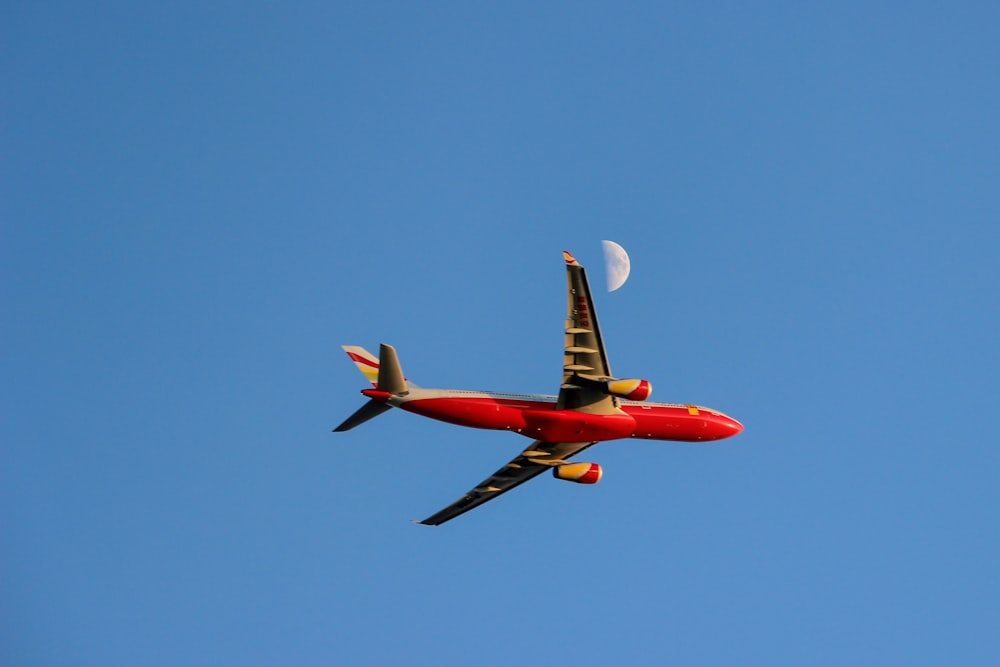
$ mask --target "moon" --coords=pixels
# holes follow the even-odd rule
[[[603,240],[602,242],[607,276],[607,289],[609,293],[620,288],[626,281],[630,274],[630,260],[628,255],[622,246],[610,240]]]

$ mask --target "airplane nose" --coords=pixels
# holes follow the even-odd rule
[[[720,438],[725,438],[734,436],[742,432],[744,428],[740,422],[732,418],[725,415],[720,415],[719,420],[719,424],[721,428]]]
[[[744,430],[744,426],[738,421],[732,418],[727,417],[728,422],[728,426],[733,429],[732,436],[740,433]]]

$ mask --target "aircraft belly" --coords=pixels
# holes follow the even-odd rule
[[[724,415],[693,407],[679,406],[626,406],[626,411],[635,418],[634,438],[695,442],[716,440],[727,437],[739,432],[732,419]]]
[[[524,427],[521,409],[509,406],[490,398],[457,398],[449,397],[412,400],[399,405],[403,409],[427,417],[459,425],[485,429],[518,430]]]
[[[524,412],[524,420],[526,425],[520,434],[536,439],[551,442],[580,442],[587,441],[596,442],[630,437],[635,427],[635,420],[625,413],[609,414],[593,414],[570,410],[529,410]]]

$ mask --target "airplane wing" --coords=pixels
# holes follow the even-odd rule
[[[618,412],[617,400],[603,391],[601,381],[612,378],[605,348],[603,343],[585,270],[569,252],[563,252],[567,266],[568,296],[568,315],[566,319],[563,381],[558,398],[557,409],[569,409],[596,414],[610,414]]]
[[[594,444],[593,442],[559,443],[536,441],[518,456],[451,505],[418,523],[426,525],[440,525],[526,482],[552,467],[566,462],[566,460]]]
[[[603,381],[612,378],[585,271],[570,253],[563,251],[567,267],[568,295],[568,315],[566,320],[563,381],[557,401],[557,409],[569,409],[596,414],[611,414],[619,412],[616,399],[603,391]],[[560,443],[536,441],[517,457],[451,505],[419,523],[427,525],[439,525],[476,507],[512,489],[595,444],[590,442]]]

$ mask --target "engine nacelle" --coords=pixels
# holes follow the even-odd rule
[[[605,392],[611,395],[635,401],[644,401],[648,399],[652,391],[651,383],[646,380],[636,379],[620,379],[616,380],[608,380],[605,385]]]
[[[587,463],[581,462],[561,465],[553,468],[553,476],[562,480],[583,484],[595,484],[599,482],[603,474],[601,466],[595,463]]]

